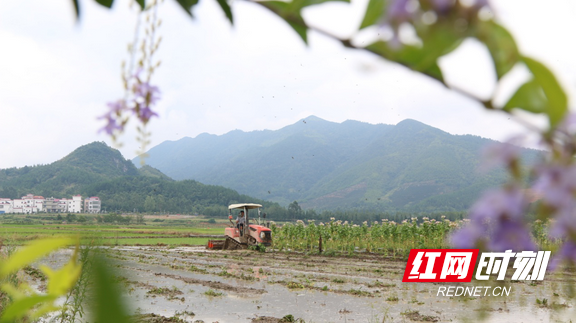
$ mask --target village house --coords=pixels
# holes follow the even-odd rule
[[[6,198],[0,198],[0,214],[26,214],[43,212],[48,213],[79,213],[83,212],[92,213],[99,213],[101,210],[101,200],[97,197],[86,198],[83,202],[81,195],[75,195],[70,199],[64,198],[58,199],[53,197],[45,198],[42,196],[36,196],[32,194],[28,194],[22,198],[13,200]]]

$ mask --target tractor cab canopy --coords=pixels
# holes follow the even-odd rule
[[[228,209],[230,210],[235,209],[255,209],[260,208],[263,206],[259,204],[249,203],[242,203],[240,204],[233,204],[229,205]]]
[[[259,218],[260,214],[260,208],[263,206],[259,204],[249,203],[242,203],[238,204],[232,204],[228,207],[230,215],[229,218],[231,219],[233,210],[240,210],[240,211],[245,213],[246,222],[247,224],[249,220],[248,214],[250,209],[251,210],[256,209]]]

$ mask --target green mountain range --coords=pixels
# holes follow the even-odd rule
[[[220,136],[205,134],[172,142],[165,142],[151,149],[145,166],[138,169],[139,159],[129,162],[116,150],[101,142],[96,142],[80,147],[65,157],[49,165],[29,166],[0,170],[0,197],[17,198],[29,193],[49,197],[69,197],[76,194],[101,197],[104,208],[110,211],[131,211],[189,213],[201,213],[209,215],[224,215],[228,204],[248,201],[263,204],[273,213],[282,214],[287,210],[281,207],[297,200],[304,209],[329,210],[352,210],[399,212],[441,212],[466,210],[484,189],[501,184],[506,178],[505,172],[499,169],[486,174],[478,171],[480,148],[494,141],[474,136],[456,136],[413,120],[405,120],[396,125],[371,124],[354,121],[339,123],[330,122],[312,116],[276,131],[271,130],[247,132],[236,130]],[[538,151],[524,149],[524,159],[531,163],[538,157]]]
[[[224,187],[204,184],[191,180],[175,181],[149,165],[137,169],[131,161],[125,159],[118,150],[112,149],[102,142],[95,142],[80,147],[65,157],[49,165],[29,166],[0,170],[0,197],[9,198],[19,198],[26,194],[41,195],[45,197],[70,197],[77,194],[84,196],[99,196],[102,201],[102,207],[108,211],[143,211],[148,212],[199,213],[225,216],[227,204],[243,202],[254,202],[279,208],[275,204],[250,197]]]
[[[409,211],[424,212],[466,210],[484,189],[499,185],[507,178],[503,169],[485,173],[478,171],[481,147],[494,141],[471,135],[453,135],[414,120],[405,120],[394,126],[382,124],[376,125],[349,120],[342,123],[335,123],[311,116],[276,131],[269,130],[246,132],[236,130],[220,136],[203,134],[196,137],[164,142],[150,149],[145,163],[178,180],[193,179],[203,183],[226,186],[245,194],[286,205],[296,199],[303,208],[326,209],[359,209],[389,211]],[[530,162],[537,158],[537,151],[524,149],[524,158]],[[137,157],[133,163],[140,165]]]
[[[112,149],[102,142],[96,142],[77,148],[74,152],[59,160],[48,165],[32,166],[27,166],[19,168],[0,169],[0,188],[11,191],[9,195],[0,191],[1,197],[18,198],[27,192],[37,195],[66,197],[71,195],[78,194],[80,190],[90,184],[123,176],[137,176],[140,171],[129,161],[125,160],[118,150]],[[14,196],[14,188],[18,193]]]

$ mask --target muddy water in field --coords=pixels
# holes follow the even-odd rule
[[[260,253],[249,251],[207,251],[202,247],[185,247],[172,249],[151,247],[123,247],[109,249],[109,256],[115,260],[126,289],[125,298],[130,301],[134,312],[159,314],[168,317],[178,312],[189,311],[196,315],[188,321],[221,322],[249,322],[260,316],[281,318],[289,314],[308,322],[478,322],[482,316],[485,322],[567,322],[576,317],[573,300],[565,298],[569,278],[574,277],[567,273],[556,276],[548,273],[544,282],[533,286],[528,283],[513,283],[509,297],[450,297],[436,296],[440,285],[428,283],[401,283],[405,262],[395,261],[372,255],[359,255],[355,257],[323,257],[289,253]],[[62,263],[68,251],[47,258],[46,263],[53,265]],[[163,287],[166,293],[153,293],[154,288]],[[547,299],[547,306],[537,305],[537,300]]]

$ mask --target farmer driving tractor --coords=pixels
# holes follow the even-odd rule
[[[256,246],[261,244],[264,246],[270,246],[272,243],[271,229],[260,219],[260,209],[263,205],[252,203],[240,203],[228,205],[230,226],[224,229],[226,240],[208,240],[207,249],[222,249],[227,250],[246,249],[250,246]],[[250,210],[256,211],[257,218],[250,218],[251,214]],[[235,223],[233,220],[233,214],[238,210],[238,214]],[[266,213],[264,213],[262,218],[266,219]]]
[[[240,236],[243,236],[244,227],[246,218],[245,218],[243,209],[239,213],[239,214],[236,221],[236,226],[240,233]]]

